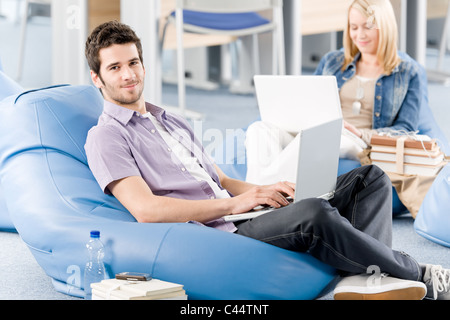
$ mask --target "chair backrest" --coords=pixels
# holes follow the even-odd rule
[[[37,212],[37,208],[47,208],[46,216],[56,215],[50,219],[65,219],[69,216],[100,216],[118,220],[134,221],[134,219],[114,197],[104,194],[88,167],[84,146],[89,129],[96,125],[103,108],[103,99],[97,89],[92,86],[57,86],[24,92],[16,96],[10,96],[0,102],[0,133],[2,137],[0,145],[0,178],[12,219],[19,230],[28,226],[32,218],[36,225],[44,221],[45,217]],[[20,189],[22,194],[28,200],[14,201],[13,193],[18,192],[16,188]],[[20,121],[14,121],[17,114],[21,115]],[[24,180],[31,182],[24,187]],[[23,201],[31,203],[28,208]]]
[[[259,11],[277,8],[280,8],[282,5],[282,0],[213,0],[177,0],[177,8],[196,11],[201,11],[213,13],[235,13],[246,12]]]

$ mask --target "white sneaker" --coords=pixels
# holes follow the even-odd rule
[[[383,273],[377,276],[369,274],[364,274],[353,276],[343,278],[337,285],[334,291],[334,299],[337,300],[422,300],[428,291],[424,283],[415,281],[404,280],[391,277]]]
[[[428,290],[427,298],[438,300],[450,300],[450,270],[442,268],[442,266],[437,265],[433,265],[427,264],[423,280],[427,286]]]

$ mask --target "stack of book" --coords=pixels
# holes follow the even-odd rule
[[[187,300],[187,296],[182,285],[164,281],[153,279],[146,281],[133,281],[113,279],[107,279],[100,282],[91,284],[92,292],[92,300]]]
[[[413,175],[433,176],[438,174],[442,167],[447,164],[444,153],[441,150],[435,140],[430,140],[420,141],[409,137],[399,136],[389,137],[391,136],[373,135],[371,141],[372,148],[370,155],[373,164],[378,166],[386,172],[400,173],[404,174]],[[399,144],[397,141],[402,138]]]

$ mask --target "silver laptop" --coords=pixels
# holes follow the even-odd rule
[[[289,132],[298,133],[302,129],[308,128],[342,117],[338,86],[335,76],[290,76],[256,75],[254,79],[256,93],[261,119]]]
[[[342,127],[342,117],[334,120],[311,127],[300,131],[299,148],[299,154],[297,166],[297,172],[295,196],[293,201],[297,202],[304,199],[317,197],[329,200],[334,196],[336,185],[338,170],[340,142]],[[250,219],[277,209],[258,207],[250,212],[241,214],[224,216],[224,219],[231,222]]]

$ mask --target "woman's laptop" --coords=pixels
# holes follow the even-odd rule
[[[338,88],[335,76],[290,76],[256,75],[254,79],[256,94],[261,120],[275,125],[280,128],[289,132],[298,133],[302,129],[309,128],[338,118],[342,118],[342,113]]]
[[[334,196],[338,172],[339,154],[342,125],[342,117],[334,120],[311,127],[300,131],[299,150],[295,196],[293,201],[296,202],[309,198],[323,198],[329,200]],[[224,217],[225,221],[237,221],[251,219],[268,212],[275,210],[274,208],[264,208],[258,207],[250,212],[236,215],[229,215]]]

